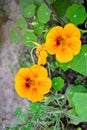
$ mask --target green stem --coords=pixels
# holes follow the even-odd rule
[[[84,30],[80,29],[80,30],[83,34],[86,33],[87,33],[87,30]]]
[[[33,52],[35,48],[36,50],[36,47],[32,48],[32,49],[30,53],[33,64],[35,64],[35,59],[34,61]]]

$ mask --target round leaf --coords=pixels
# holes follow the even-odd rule
[[[50,16],[51,12],[47,6],[43,3],[42,3],[37,11],[37,17],[39,21],[39,22],[43,23],[47,23],[50,19]]]
[[[19,107],[18,107],[14,110],[14,114],[17,116],[20,116],[22,112],[21,108]]]
[[[54,89],[57,90],[61,90],[63,88],[64,84],[64,80],[60,77],[55,77],[54,79],[53,77],[52,84]]]
[[[26,29],[27,27],[27,23],[25,19],[24,18],[20,18],[16,20],[16,25],[21,29]]]
[[[31,48],[35,46],[34,45],[32,42],[29,41],[37,41],[37,39],[36,35],[32,32],[31,32],[28,30],[27,30],[24,35],[23,38],[23,43]]]
[[[40,23],[38,23],[38,24],[34,26],[34,30],[37,35],[41,35],[43,31],[44,27],[44,24]]]
[[[76,25],[82,24],[85,20],[87,18],[87,14],[84,7],[85,6],[74,4],[68,8],[66,12],[66,15],[69,20]]]
[[[24,13],[23,13],[26,18],[29,18],[34,16],[35,12],[35,10],[36,6],[33,4],[28,5],[24,10]]]
[[[24,124],[23,130],[31,130],[32,124],[33,123],[29,123],[25,125]]]
[[[75,85],[77,86],[72,86],[68,87],[67,92],[66,92],[69,102],[72,107],[74,107],[73,100],[72,102],[72,98],[74,94],[74,93],[79,92],[77,93],[82,92],[87,92],[87,91],[84,86],[80,85]]]
[[[19,40],[19,34],[17,29],[16,28],[12,28],[10,32],[10,35],[12,42],[17,43]]]
[[[22,113],[20,116],[23,120],[27,120],[28,118],[28,114],[27,113]]]
[[[31,103],[30,106],[30,110],[34,111],[38,111],[43,110],[43,109],[40,103]]]
[[[83,121],[86,121],[87,123],[87,93],[75,93],[72,99],[75,107],[75,110],[79,117],[83,119]]]
[[[79,73],[87,76],[87,45],[83,45],[79,54],[75,56],[71,62],[69,62],[69,64],[70,68],[77,72],[79,72]]]

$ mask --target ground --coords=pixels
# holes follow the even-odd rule
[[[1,42],[0,53],[0,130],[3,130],[5,125],[11,124],[15,118],[15,116],[13,114],[13,110],[18,106],[22,106],[22,105],[27,103],[27,101],[20,98],[16,93],[14,87],[14,78],[16,73],[20,67],[19,68],[18,62],[19,52],[23,47],[21,41],[17,44],[12,43],[12,41],[10,39],[9,32],[10,34],[10,29],[13,27],[15,27],[15,22],[13,22],[17,19],[15,18],[22,17],[20,11],[20,10],[15,0],[7,0],[8,5],[6,5],[6,7],[10,12],[10,16],[8,17],[12,20],[8,20],[6,23],[5,22],[1,28],[0,35],[1,33],[0,44]]]

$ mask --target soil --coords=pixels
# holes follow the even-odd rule
[[[0,36],[0,54],[0,130],[3,130],[5,126],[5,125],[9,125],[15,120],[15,116],[13,114],[14,109],[18,106],[24,106],[22,105],[27,104],[27,100],[22,99],[18,96],[17,95],[14,89],[14,78],[16,73],[20,67],[18,64],[19,57],[19,53],[21,49],[22,51],[24,47],[21,42],[21,41],[17,44],[12,43],[12,41],[10,39],[9,32],[10,34],[10,29],[13,27],[15,27],[15,22],[14,22],[18,17],[22,17],[21,14],[19,7],[15,1],[16,0],[6,0],[7,2],[6,6],[5,7],[6,10],[10,11],[10,14],[9,19],[12,19],[7,21],[2,25],[0,32],[1,35]]]

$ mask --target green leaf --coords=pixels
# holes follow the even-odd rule
[[[21,29],[25,30],[28,26],[26,20],[24,18],[20,18],[16,20],[16,25]]]
[[[35,103],[31,103],[30,106],[30,110],[33,111],[38,111],[43,110],[43,108],[40,103],[34,102]]]
[[[44,28],[44,24],[40,23],[38,23],[34,26],[34,30],[37,35],[41,35],[42,33]]]
[[[74,93],[78,92],[79,94],[79,92],[86,93],[87,91],[87,90],[84,86],[80,85],[75,85],[77,86],[69,86],[66,92],[66,94],[68,98],[69,102],[72,107],[74,107],[73,100],[72,102],[72,98],[74,94]]]
[[[19,116],[24,120],[27,120],[28,118],[28,113],[23,113]]]
[[[24,11],[24,10],[27,6],[28,5],[32,4],[34,2],[31,0],[19,0],[19,6],[23,15]]]
[[[72,99],[75,107],[75,110],[79,117],[82,118],[86,123],[87,121],[87,93],[75,93]]]
[[[66,1],[67,0],[56,0],[53,4],[54,9],[58,15],[62,17],[63,15],[64,17],[67,7],[68,9],[68,5]]]
[[[10,32],[10,35],[12,42],[17,43],[19,40],[19,34],[17,29],[16,28],[12,28]]]
[[[87,76],[87,45],[83,45],[79,54],[75,56],[71,62],[69,62],[69,64],[70,68],[77,72],[79,72],[79,73]]]
[[[37,17],[39,21],[39,22],[43,23],[47,23],[50,19],[50,16],[51,12],[47,6],[43,3],[42,3],[37,11]]]
[[[60,77],[55,77],[54,79],[53,77],[52,84],[53,88],[56,90],[61,90],[63,88],[64,84],[64,80]]]
[[[68,8],[66,12],[66,15],[69,20],[76,25],[82,24],[85,20],[87,18],[87,14],[83,5],[80,5],[74,4]]]
[[[14,114],[17,116],[20,116],[22,112],[21,108],[19,107],[18,107],[14,110]]]
[[[35,11],[36,7],[34,4],[32,4],[28,5],[24,10],[24,13],[23,13],[26,18],[30,18],[34,16],[35,15]]]
[[[24,124],[23,130],[31,130],[32,124],[33,123],[29,123],[25,125]]]
[[[27,46],[31,48],[35,46],[32,42],[28,42],[31,41],[37,41],[37,39],[36,35],[32,32],[31,32],[28,30],[27,30],[24,35],[23,38],[23,43]]]

